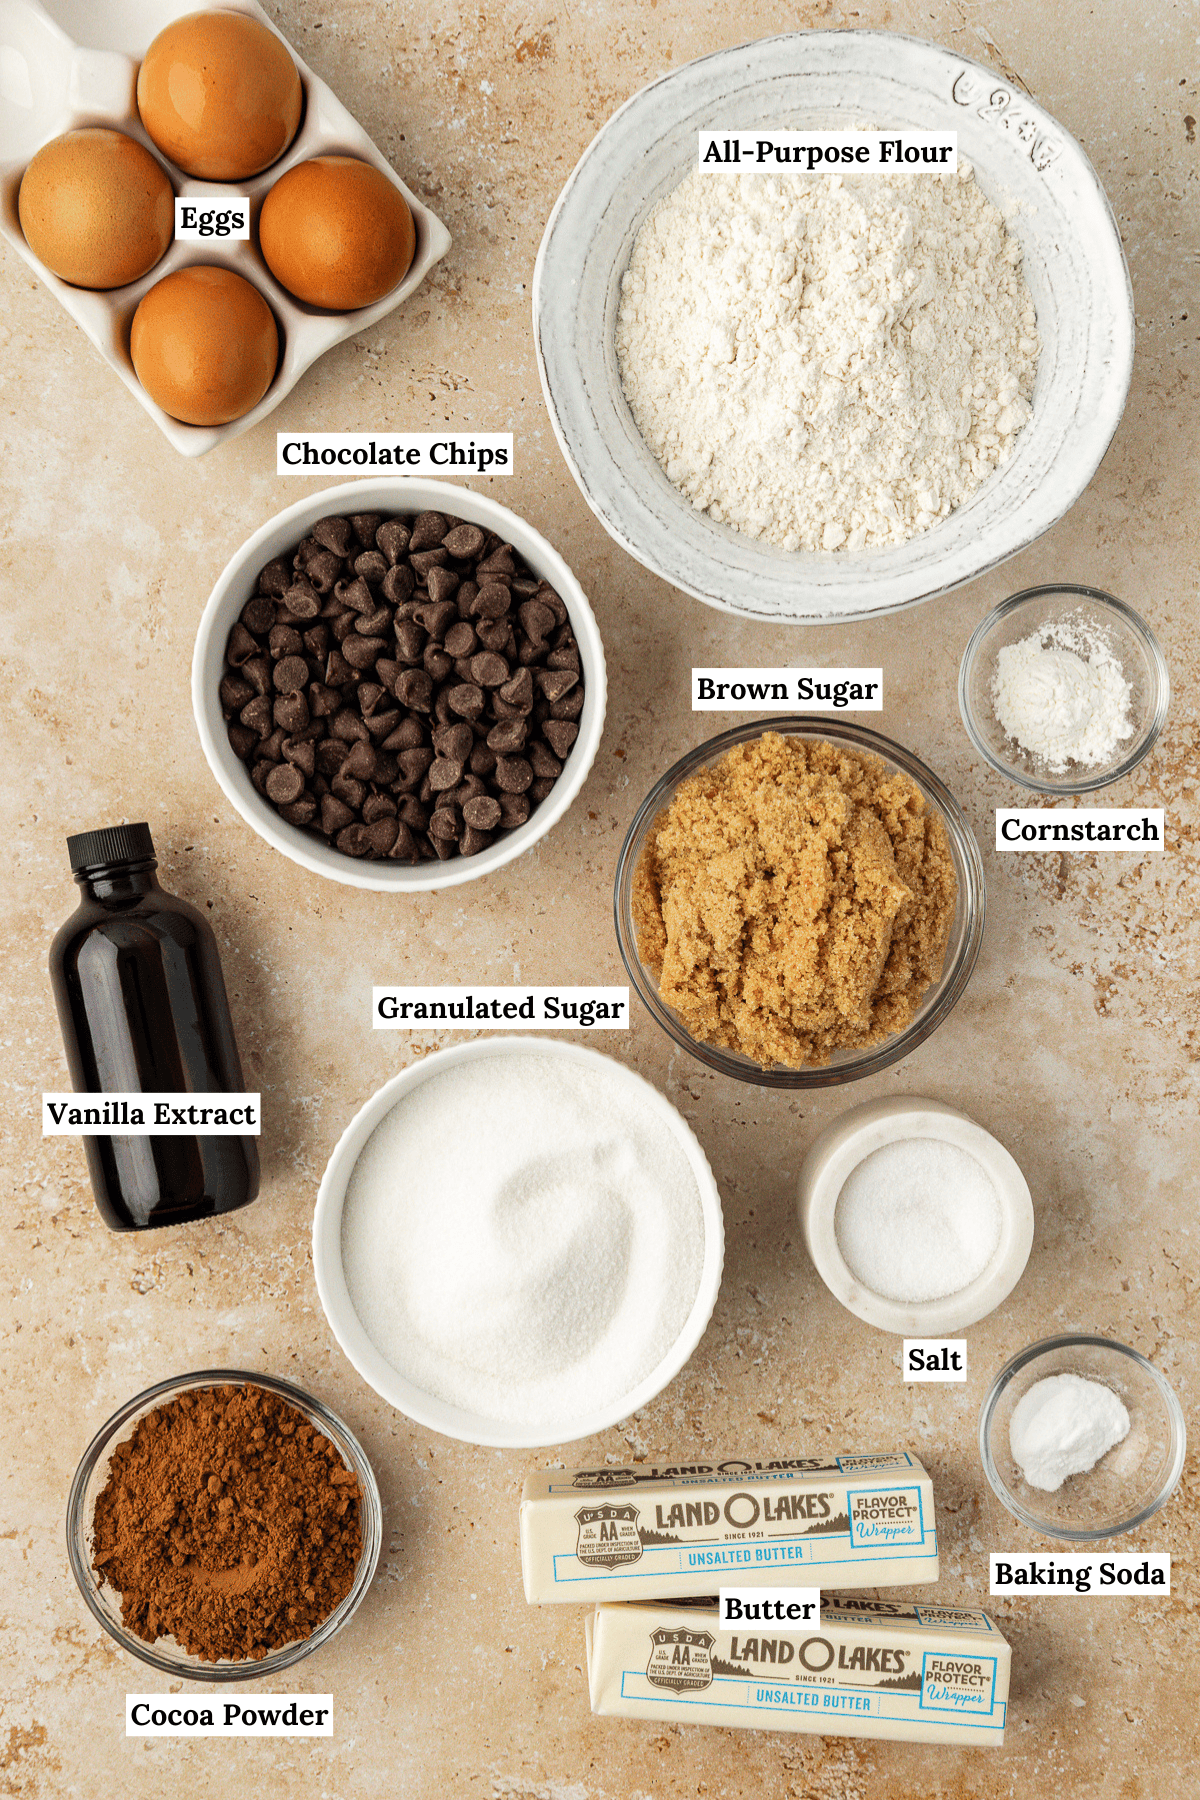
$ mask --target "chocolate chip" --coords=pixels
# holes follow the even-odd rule
[[[427,571],[427,587],[432,601],[440,603],[451,600],[460,584],[460,577],[454,572],[441,566],[434,566]],[[457,616],[456,606],[453,613]]]
[[[498,786],[504,793],[521,794],[530,786],[534,778],[530,763],[520,757],[500,756],[496,764],[495,777]]]
[[[418,515],[413,524],[408,548],[410,552],[425,550],[442,544],[450,528],[450,521],[441,513],[434,511],[428,511]]]
[[[438,756],[457,762],[460,766],[465,763],[474,745],[475,740],[471,726],[464,722],[439,729],[434,735],[434,748]]]
[[[459,839],[462,827],[456,810],[452,807],[436,808],[431,816],[428,828],[431,837],[445,841]]]
[[[384,522],[376,531],[375,543],[390,565],[395,565],[407,550],[410,539],[410,530],[400,519],[391,519]]]
[[[559,759],[565,760],[578,735],[579,726],[572,722],[550,719],[543,724],[542,733]]]
[[[255,731],[260,739],[265,738],[270,732],[273,722],[272,702],[266,696],[258,695],[243,708],[239,716],[240,724]]]
[[[239,758],[244,761],[248,759],[258,741],[258,733],[241,725],[231,723],[228,728],[229,740]]]
[[[463,816],[466,824],[480,831],[491,831],[499,823],[501,815],[500,802],[490,795],[480,795],[467,801],[463,807]]]
[[[275,664],[273,675],[274,686],[278,691],[287,693],[298,692],[308,684],[309,674],[305,659],[298,655],[288,655]]]
[[[300,770],[288,762],[281,762],[273,767],[266,781],[266,795],[277,805],[290,804],[298,799],[304,788],[304,776]]]
[[[263,595],[257,595],[247,602],[241,613],[241,621],[250,632],[261,636],[269,632],[275,623],[277,609],[274,600]]]
[[[474,628],[467,621],[458,621],[445,633],[444,647],[448,654],[457,659],[469,657],[477,649],[478,641]]]
[[[371,847],[369,829],[360,823],[351,823],[338,833],[335,840],[336,848],[343,853],[355,857],[366,856]]]
[[[470,560],[478,557],[486,542],[485,535],[477,526],[467,522],[456,526],[446,534],[442,541],[451,556],[457,560]]]
[[[310,720],[309,708],[303,692],[294,691],[280,697],[274,702],[273,717],[275,724],[289,734],[294,734],[305,730]]]
[[[536,780],[555,780],[562,771],[562,765],[549,748],[536,740],[529,745],[527,753]]]
[[[226,660],[233,667],[239,667],[258,653],[260,647],[256,640],[239,620],[233,627],[226,648]]]
[[[369,782],[375,778],[379,761],[377,753],[371,744],[361,741],[354,744],[342,767],[341,773],[359,780]]]
[[[353,528],[349,519],[341,516],[331,516],[318,521],[311,529],[311,536],[323,547],[343,558],[349,555],[354,543]]]
[[[532,708],[534,697],[533,678],[529,669],[523,666],[510,680],[499,688],[500,699],[521,713],[526,713]]]
[[[410,717],[403,719],[382,747],[388,751],[395,752],[424,745],[426,741],[425,730],[418,720]]]
[[[369,735],[361,716],[344,706],[330,719],[330,731],[332,735],[348,743],[366,741]]]
[[[398,821],[396,837],[388,854],[391,859],[415,862],[418,858],[416,842],[410,827],[402,821]]]
[[[282,746],[284,758],[295,766],[308,778],[312,778],[316,771],[316,756],[317,746],[312,742],[289,737]]]
[[[491,651],[484,651],[473,657],[470,662],[471,678],[484,688],[496,688],[507,682],[510,674],[509,667],[504,658]]]
[[[512,546],[502,545],[484,561],[478,564],[477,569],[479,575],[493,578],[499,575],[513,576],[518,572],[514,559]]]
[[[400,751],[397,759],[400,773],[399,778],[405,788],[417,788],[435,761],[433,750],[422,747]]]
[[[343,641],[341,654],[352,669],[362,671],[372,667],[379,656],[385,652],[388,646],[383,638],[363,638],[353,634]]]
[[[410,546],[408,563],[418,579],[426,577],[432,568],[444,565],[447,559],[447,553],[440,547],[413,552]]]
[[[328,794],[321,799],[321,827],[324,834],[329,838],[351,824],[354,818],[352,810],[332,794]]]
[[[504,828],[511,829],[524,824],[530,816],[530,802],[526,795],[502,792],[498,798],[501,809],[501,823]]]
[[[415,590],[415,578],[412,570],[406,563],[396,565],[389,570],[383,581],[381,590],[385,599],[396,605],[402,604],[408,600]]]
[[[359,543],[365,547],[375,544],[377,532],[383,521],[383,515],[377,512],[363,512],[350,515],[350,522]]]
[[[433,697],[433,683],[429,675],[423,670],[410,669],[403,672],[396,683],[396,697],[405,706],[415,711],[426,712],[430,710]]]
[[[341,575],[344,566],[343,559],[331,551],[320,549],[308,557],[305,567],[305,573],[312,587],[322,596],[327,595],[333,590]]]
[[[239,711],[255,696],[255,689],[242,678],[232,675],[225,675],[219,684],[219,696],[222,708],[226,715]]]
[[[357,616],[353,624],[354,631],[361,636],[376,636],[385,634],[392,628],[393,616],[393,609],[385,605],[374,609],[371,613]]]
[[[534,680],[548,701],[553,702],[565,696],[577,683],[578,677],[575,673],[565,670],[538,670]]]
[[[528,731],[528,727],[523,719],[511,719],[500,722],[489,731],[486,739],[487,747],[498,755],[506,756],[524,749]]]
[[[510,598],[507,588],[495,583],[489,583],[479,588],[470,604],[470,617],[481,619],[498,619],[508,611],[510,606]]]
[[[283,601],[288,613],[295,619],[310,619],[319,615],[322,605],[322,599],[313,585],[306,577],[292,583],[283,597]]]
[[[288,563],[282,558],[276,558],[266,565],[259,574],[257,585],[260,595],[277,597],[283,594],[291,583],[292,571]]]

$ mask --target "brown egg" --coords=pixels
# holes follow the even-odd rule
[[[295,165],[272,186],[263,204],[259,222],[259,244],[266,262],[280,284],[299,299],[311,305],[339,312],[371,305],[391,291],[408,271],[416,245],[413,217],[399,189],[373,165],[351,157],[330,154]]]
[[[19,189],[18,210],[21,227],[29,247],[44,265],[65,282],[89,289],[114,289],[138,279],[155,265],[172,242],[174,231],[174,192],[160,165],[140,143],[116,130],[88,127],[68,132],[42,147],[27,167]]]
[[[181,422],[201,426],[221,425],[241,417],[259,402],[274,376],[279,355],[279,335],[273,314],[260,292],[242,277],[224,268],[202,265],[181,269],[163,278],[143,297],[132,320],[130,350],[138,380],[163,410]]]
[[[211,181],[238,181],[258,173],[280,157],[296,134],[304,101],[298,70],[285,43],[264,25],[245,14],[215,10],[186,15],[172,22],[151,42],[137,76],[137,100],[141,119],[150,137],[169,159],[192,176]]]

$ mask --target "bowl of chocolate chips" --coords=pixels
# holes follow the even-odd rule
[[[395,478],[354,482],[313,495],[280,512],[251,536],[222,571],[201,618],[192,665],[193,705],[203,751],[226,797],[258,835],[306,869],[353,886],[388,891],[439,889],[484,876],[526,851],[562,817],[584,784],[601,738],[606,695],[604,651],[589,603],[566,562],[534,528],[494,500],[448,483]]]

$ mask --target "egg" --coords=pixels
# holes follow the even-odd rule
[[[97,128],[72,130],[41,147],[24,172],[18,196],[18,216],[27,244],[40,261],[63,281],[87,289],[113,289],[139,279],[159,261],[174,237],[174,191],[164,171],[145,147],[119,131]]]
[[[330,155],[310,159],[288,170],[269,190],[259,218],[259,248],[279,283],[302,302],[336,312],[367,307],[391,291],[408,271],[415,249],[415,228],[411,212],[397,186],[373,165],[350,156]]]
[[[135,371],[143,387],[166,413],[186,424],[216,427],[241,417],[259,402],[274,377],[279,355],[279,333],[270,307],[252,284],[234,272],[212,265],[186,267],[163,278],[144,296],[132,319],[130,349]]]
[[[284,40],[247,14],[215,10],[186,15],[172,22],[153,40],[141,64],[137,81],[137,103],[143,125],[156,146],[186,173],[204,180],[234,182],[253,176],[277,160],[296,135],[303,106],[303,93],[298,71]]]

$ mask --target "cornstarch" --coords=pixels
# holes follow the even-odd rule
[[[715,520],[790,550],[854,550],[900,543],[950,514],[1009,456],[1029,416],[1039,348],[1034,306],[1020,269],[1020,247],[961,159],[957,175],[782,176],[696,170],[644,221],[623,279],[615,343],[623,386],[637,426],[672,483]]]
[[[1082,619],[1065,619],[1048,624],[1017,643],[1000,648],[992,681],[992,702],[1000,728],[1052,773],[1063,773],[1072,763],[1091,768],[1107,763],[1134,731],[1129,712],[1131,689],[1101,627]]]
[[[679,1337],[698,1292],[704,1253],[704,1223],[696,1180],[680,1140],[621,1072],[531,1053],[483,1058],[446,1070],[403,1096],[372,1133],[350,1174],[343,1214],[341,1254],[350,1300],[368,1336],[397,1372],[440,1400],[507,1423],[535,1425],[570,1421],[619,1400],[657,1367]]]

